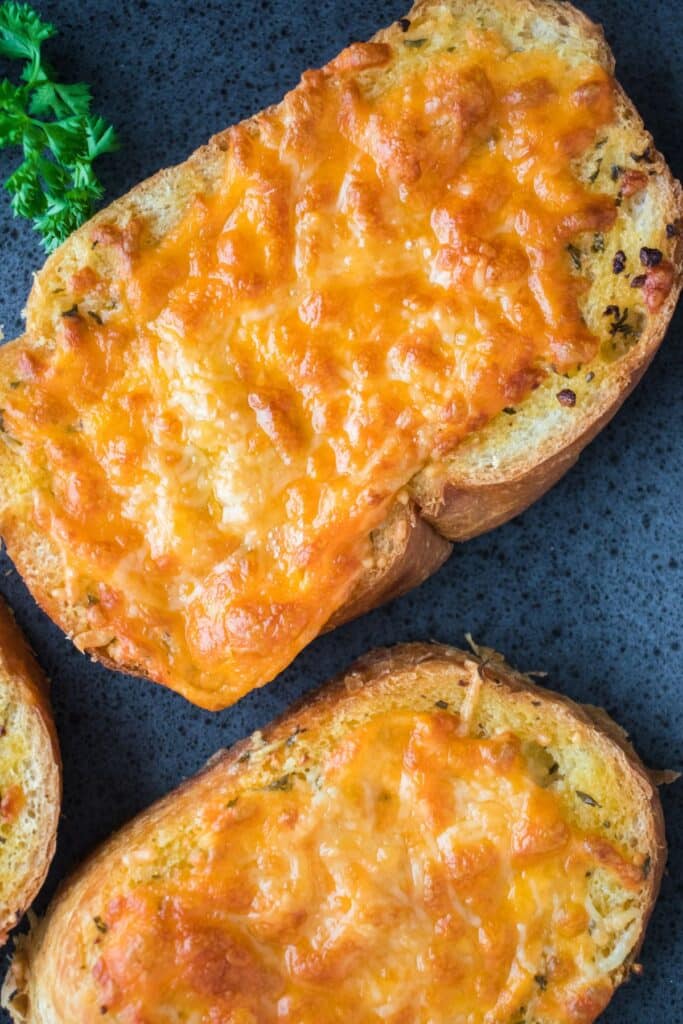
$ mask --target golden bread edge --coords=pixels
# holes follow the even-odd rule
[[[17,701],[34,717],[40,739],[40,747],[30,752],[37,762],[45,787],[41,826],[44,833],[39,848],[33,850],[28,872],[19,889],[14,895],[14,905],[0,908],[0,942],[5,940],[10,929],[15,925],[31,903],[42,886],[55,852],[57,829],[61,807],[62,778],[59,745],[49,700],[48,683],[7,605],[0,598],[0,674],[3,686],[7,687],[13,700]]]

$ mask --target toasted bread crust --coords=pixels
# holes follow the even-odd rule
[[[32,721],[34,736],[31,743],[30,755],[34,774],[40,781],[41,791],[38,810],[39,823],[37,839],[27,845],[23,876],[16,879],[14,891],[4,906],[0,906],[0,942],[5,941],[10,930],[18,921],[36,896],[44,881],[54,854],[61,801],[61,764],[58,741],[48,697],[48,684],[9,608],[0,599],[0,687],[7,691],[11,702],[18,705]]]
[[[379,530],[377,538],[372,538],[375,552],[374,564],[361,579],[347,601],[327,623],[326,630],[330,630],[367,612],[380,605],[400,596],[421,583],[440,568],[450,555],[452,546],[440,532],[430,526],[425,517],[421,515],[413,502],[402,503],[396,502],[390,518]]]
[[[293,740],[314,759],[331,744],[341,740],[348,725],[392,708],[423,710],[433,708],[436,698],[445,698],[455,710],[463,699],[459,676],[475,667],[481,682],[476,713],[487,723],[492,715],[498,729],[507,727],[524,738],[533,737],[535,728],[552,734],[555,758],[571,748],[588,750],[605,769],[603,778],[592,778],[593,792],[606,807],[611,799],[620,808],[631,849],[649,863],[638,938],[625,961],[611,975],[614,988],[626,978],[643,940],[645,928],[656,899],[666,859],[664,823],[656,786],[622,731],[601,709],[581,706],[567,698],[543,689],[505,663],[497,653],[481,647],[476,655],[441,645],[416,643],[375,651],[361,658],[349,670],[306,698],[266,729],[214,756],[199,774],[140,815],[104,845],[63,886],[46,917],[17,952],[3,994],[3,1003],[16,1021],[25,1024],[67,1024],[53,1008],[53,999],[60,990],[60,951],[71,926],[87,909],[87,901],[107,877],[112,865],[122,863],[129,852],[161,826],[167,841],[184,808],[196,806],[203,793],[229,776],[238,788],[262,787],[279,772]],[[584,808],[585,814],[594,814],[596,832],[609,838],[615,824],[599,820],[605,816]],[[619,793],[609,792],[610,780],[619,779]]]
[[[555,396],[568,382],[553,373],[511,416],[501,414],[447,456],[430,464],[408,484],[408,506],[391,508],[384,526],[373,532],[373,556],[351,595],[328,622],[326,629],[348,620],[417,585],[440,566],[450,550],[447,542],[467,540],[516,516],[552,486],[574,463],[582,450],[616,412],[653,358],[673,313],[682,284],[683,236],[668,246],[675,277],[665,302],[647,318],[640,338],[623,352],[598,359],[593,383],[582,374],[568,383],[577,398],[573,407],[559,410]],[[114,221],[122,223],[137,212],[153,213],[152,227],[159,237],[175,222],[184,200],[200,183],[209,193],[214,187],[226,140],[225,132],[198,151],[181,167],[162,171],[99,214],[50,258],[36,281],[27,308],[27,335],[44,331],[41,303],[43,292],[54,278],[61,279],[89,253],[93,228]],[[27,525],[27,484],[18,485],[16,461],[9,449],[0,450],[0,505],[4,505],[3,532],[8,550],[39,604],[71,636],[86,631],[85,610],[71,603],[65,590],[62,557],[53,538],[35,536]],[[625,155],[650,151],[647,165],[653,214],[645,223],[629,228],[631,245],[650,243],[683,217],[683,196],[630,100],[621,90],[618,95],[618,145]],[[501,21],[512,23],[532,14],[566,36],[611,72],[615,63],[600,29],[570,4],[546,0],[476,0],[482,9]],[[106,664],[174,686],[173,668],[160,662],[152,667],[132,656],[112,658],[105,647],[84,645],[85,649]],[[429,0],[420,0],[406,16],[429,29],[440,7]],[[599,270],[595,291],[601,307],[611,302],[612,272]],[[189,698],[208,707],[208,695],[190,683],[186,687]],[[374,42],[393,41],[400,31],[395,25],[376,34]],[[0,352],[0,375],[4,362],[19,339]],[[462,0],[452,0],[447,6],[457,13],[463,9]],[[600,323],[601,310],[593,311],[591,323]]]
[[[520,514],[541,497],[571,469],[584,449],[614,416],[645,373],[661,342],[669,320],[658,333],[649,339],[646,351],[641,351],[620,368],[622,376],[609,405],[584,424],[576,436],[543,459],[498,481],[472,480],[466,475],[460,478],[455,470],[451,469],[439,490],[427,499],[420,514],[442,536],[454,542],[466,541],[505,523]],[[672,302],[670,315],[673,315],[678,292]]]

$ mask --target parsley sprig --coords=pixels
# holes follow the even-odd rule
[[[7,79],[0,82],[0,147],[21,146],[24,160],[3,185],[11,196],[11,205],[15,215],[32,220],[35,229],[41,234],[46,251],[51,251],[92,214],[95,202],[103,195],[103,188],[91,166],[97,157],[118,147],[115,129],[102,118],[91,113],[90,87],[84,83],[66,84],[56,81],[54,72],[42,57],[41,48],[44,41],[56,34],[55,26],[44,22],[27,3],[5,2],[0,4],[0,57],[25,61],[18,85]]]

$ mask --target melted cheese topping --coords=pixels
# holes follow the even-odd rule
[[[90,628],[77,640],[82,647],[107,647],[109,657],[140,668],[208,707],[224,706],[282,670],[344,602],[368,564],[371,530],[381,524],[398,492],[419,469],[536,387],[550,364],[563,371],[592,359],[598,344],[581,317],[580,298],[589,284],[574,272],[567,245],[583,232],[609,229],[615,218],[614,200],[581,185],[573,168],[613,117],[613,81],[592,62],[570,66],[548,50],[512,51],[492,32],[470,31],[466,48],[434,50],[422,64],[405,44],[355,44],[323,70],[309,72],[281,104],[224,134],[224,175],[217,188],[190,196],[180,221],[159,241],[151,242],[144,218],[94,228],[92,242],[118,254],[113,280],[84,268],[71,279],[77,306],[64,311],[55,339],[20,357],[4,409],[4,426],[41,477],[32,511],[38,531],[47,531],[66,553],[67,602],[88,606]]]
[[[621,964],[636,940],[633,933],[619,960],[608,965],[605,953],[637,915],[645,872],[603,839],[571,826],[558,795],[536,783],[519,741],[508,733],[484,740],[470,736],[458,717],[448,713],[391,711],[353,728],[309,778],[298,769],[257,789],[237,790],[234,772],[212,775],[177,816],[128,846],[122,859],[94,878],[68,916],[68,931],[59,945],[57,1018],[80,1024],[106,1014],[106,1020],[139,1024],[229,1024],[331,1024],[335,1022],[410,1024],[504,1024],[528,1020],[589,1024],[606,1005],[614,988],[609,973]],[[591,880],[598,872],[617,895],[615,906],[623,921],[599,922],[591,897]]]

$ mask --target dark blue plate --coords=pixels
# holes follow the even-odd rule
[[[373,646],[429,637],[462,645],[465,631],[502,651],[519,667],[549,670],[548,684],[579,700],[601,704],[631,733],[642,756],[651,766],[680,768],[683,748],[681,617],[683,610],[683,412],[682,307],[650,372],[621,412],[553,491],[515,522],[459,548],[441,571],[415,592],[313,643],[276,682],[219,715],[200,711],[169,691],[92,665],[38,610],[6,558],[0,566],[0,591],[7,597],[53,683],[53,699],[63,752],[65,793],[57,856],[37,908],[41,911],[57,885],[95,845],[142,808],[196,771],[212,753],[265,723],[296,698]],[[322,64],[352,40],[364,38],[407,11],[401,0],[205,0],[201,2],[73,0],[36,1],[37,8],[62,31],[46,48],[64,80],[92,83],[96,108],[120,128],[122,151],[100,161],[109,200],[160,168],[180,161],[213,133],[279,99],[305,68]],[[683,8],[677,0],[584,0],[585,11],[602,23],[617,58],[618,74],[678,177],[683,177]],[[671,851],[668,871],[642,956],[644,974],[620,990],[602,1019],[607,1022],[679,1024],[683,1019],[683,791],[682,782],[663,791]],[[20,311],[43,253],[28,224],[12,221],[7,201],[0,196],[0,320],[9,339],[21,332]],[[16,151],[0,151],[0,180],[15,166]]]

